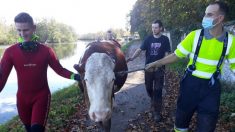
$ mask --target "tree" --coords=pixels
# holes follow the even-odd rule
[[[47,19],[44,19],[40,20],[38,23],[37,21],[37,25],[36,34],[41,37],[38,38],[40,38],[40,42],[46,42],[47,41],[49,36],[48,21]]]
[[[0,44],[5,44],[16,43],[17,41],[17,35],[15,29],[12,25],[9,26],[4,23],[5,22],[0,22]]]
[[[192,30],[199,28],[201,28],[201,22],[204,15],[205,8],[206,8],[208,4],[214,1],[215,0],[137,0],[131,12],[130,13],[130,18],[131,32],[138,32],[141,38],[143,38],[148,34],[151,32],[151,23],[156,19],[161,19],[164,24],[166,29],[171,32],[171,37],[173,41],[173,47],[177,47],[175,46],[179,43],[181,36],[185,33],[187,33]],[[235,17],[235,1],[233,0],[225,0],[225,1],[229,6],[230,10],[230,14],[228,14],[228,20],[234,19]]]
[[[75,31],[72,27],[62,23],[58,23],[57,21],[53,19],[49,20],[45,19],[41,19],[37,24],[37,33],[35,34],[39,35],[40,39],[40,41],[44,42],[53,43],[58,43],[71,42],[75,42],[77,39],[77,35]]]

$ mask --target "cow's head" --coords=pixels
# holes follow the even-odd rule
[[[97,122],[102,121],[104,121],[110,118],[111,118],[112,108],[112,99],[114,83],[115,78],[114,69],[115,65],[114,61],[111,57],[104,53],[93,53],[88,59],[86,63],[85,70],[85,74],[84,79],[86,84],[87,92],[90,104],[89,109],[89,115],[91,119]]]

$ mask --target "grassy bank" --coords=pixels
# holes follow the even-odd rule
[[[76,84],[73,85],[58,91],[52,94],[51,105],[51,106],[48,119],[47,128],[48,131],[59,131],[65,128],[66,128],[67,124],[68,123],[70,118],[68,118],[77,112],[76,105],[78,105],[81,100],[81,95],[80,91],[76,85]],[[24,128],[21,123],[18,116],[14,117],[14,118],[3,125],[0,125],[0,132],[7,132],[11,131],[16,132],[23,132],[25,131]]]

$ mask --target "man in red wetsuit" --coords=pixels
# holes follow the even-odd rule
[[[0,74],[1,72],[0,81],[0,93],[3,88],[6,82],[11,70],[14,65],[15,70],[16,69],[18,81],[17,105],[19,116],[21,120],[25,126],[27,132],[41,132],[45,131],[45,127],[49,110],[51,94],[49,88],[47,78],[47,69],[49,65],[55,72],[61,76],[69,79],[80,80],[80,76],[62,67],[52,48],[46,46],[37,42],[37,37],[34,33],[36,29],[32,18],[29,14],[25,13],[20,13],[14,18],[16,29],[20,37],[20,42],[13,45],[6,49],[0,64]]]

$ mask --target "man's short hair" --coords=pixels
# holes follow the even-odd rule
[[[161,21],[162,20],[156,20],[152,23],[155,24],[159,24],[159,27],[163,27],[163,25]]]
[[[215,4],[219,6],[219,9],[221,13],[225,16],[229,13],[229,9],[227,4],[221,1],[216,1],[209,4],[211,5],[215,5]]]
[[[28,23],[32,25],[34,25],[34,23],[33,19],[28,13],[22,12],[20,13],[16,16],[15,15],[14,22],[17,23]]]

